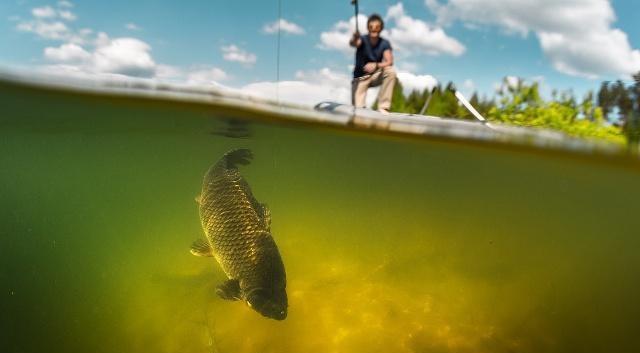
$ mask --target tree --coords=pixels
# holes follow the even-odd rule
[[[601,85],[597,95],[597,105],[601,108],[603,115],[606,120],[610,120],[609,115],[615,102],[612,91],[609,88],[609,82],[604,80]]]
[[[579,107],[580,108],[579,113],[582,117],[582,118],[586,119],[590,121],[594,121],[595,108],[593,103],[594,99],[592,90],[591,92],[590,90],[584,97]]]
[[[638,147],[640,144],[640,72],[632,76],[635,82],[633,86],[629,88],[629,90],[632,102],[632,109],[627,123],[625,126],[625,132],[629,145],[629,149],[638,152]]]
[[[633,74],[634,84],[632,88],[632,95],[634,98],[634,110],[636,114],[640,114],[640,70],[639,72],[634,75]]]
[[[408,97],[406,101],[407,112],[413,114],[414,114],[418,113],[424,104],[425,100],[426,102],[426,97],[424,97],[423,93],[422,93],[417,90],[413,90]]]
[[[396,84],[395,84],[392,96],[392,101],[390,111],[397,112],[407,112],[405,98],[403,92],[403,87],[399,80],[396,79]]]
[[[633,109],[633,101],[631,97],[630,92],[627,88],[622,81],[618,80],[613,86],[613,89],[616,100],[616,104],[619,109],[620,118],[624,125]]]

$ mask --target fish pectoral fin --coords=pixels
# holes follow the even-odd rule
[[[256,209],[258,216],[261,219],[264,226],[267,231],[270,231],[271,220],[271,216],[270,211],[266,204],[260,203],[258,203]]]
[[[230,279],[222,284],[216,287],[216,294],[221,298],[227,300],[240,300],[240,290],[239,281],[236,279]]]
[[[203,239],[198,239],[192,243],[190,250],[191,253],[196,256],[207,257],[212,257],[213,255],[212,250],[208,242]]]
[[[201,204],[201,200],[202,198],[200,193],[199,195],[198,195],[194,198],[195,202],[199,205]]]

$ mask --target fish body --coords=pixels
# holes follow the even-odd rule
[[[217,287],[217,294],[224,299],[244,301],[256,311],[267,317],[279,320],[285,319],[287,315],[286,274],[279,251],[270,231],[270,214],[268,208],[255,199],[248,184],[239,172],[238,165],[248,165],[253,156],[249,149],[236,149],[228,152],[215,164],[209,168],[203,180],[202,193],[198,199],[200,218],[205,238],[192,243],[191,252],[198,256],[214,256],[229,280]]]

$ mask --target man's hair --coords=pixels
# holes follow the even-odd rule
[[[381,26],[381,30],[385,29],[384,28],[384,22],[381,16],[375,13],[371,15],[370,15],[367,21],[367,28],[371,22],[376,21],[380,22]]]

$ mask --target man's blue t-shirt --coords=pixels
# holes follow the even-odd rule
[[[370,62],[382,62],[384,50],[392,50],[391,45],[389,41],[381,37],[379,39],[375,46],[372,45],[369,38],[369,35],[363,35],[360,37],[361,41],[361,45],[357,48],[355,60],[354,78],[365,76],[364,65]]]

